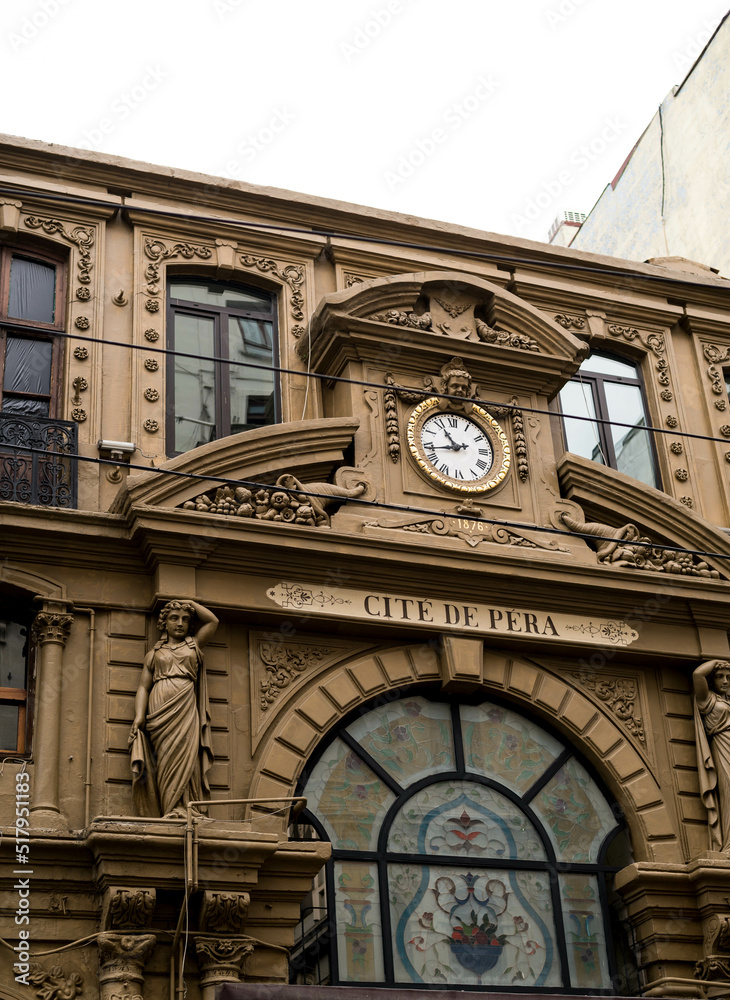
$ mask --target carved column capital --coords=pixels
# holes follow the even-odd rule
[[[254,951],[254,942],[249,939],[238,939],[198,934],[195,938],[196,955],[201,975],[200,985],[204,998],[213,997],[217,986],[226,983],[240,983],[244,960]]]
[[[54,643],[64,646],[74,619],[72,615],[66,612],[44,609],[37,614],[31,626],[31,632],[33,640],[40,645],[44,645],[48,643]]]
[[[230,893],[206,891],[204,895],[200,923],[200,928],[203,932],[223,935],[240,934],[246,919],[251,896],[247,893]]]
[[[143,969],[156,944],[156,936],[152,934],[126,934],[111,931],[100,934],[97,939],[99,950],[99,981],[101,988],[100,1000],[111,1000],[113,993],[121,988],[122,996],[130,992],[142,995],[144,979]]]
[[[696,964],[694,973],[697,978],[704,981],[725,982],[730,982],[730,914],[712,914],[704,923],[704,944],[705,958]]]

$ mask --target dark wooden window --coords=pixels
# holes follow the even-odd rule
[[[6,246],[0,248],[0,411],[7,416],[11,414],[45,418],[58,416],[61,362],[61,339],[53,334],[63,329],[65,308],[65,269],[60,257],[19,248]]]
[[[33,645],[30,639],[31,613],[3,599],[0,614],[0,753],[4,752],[25,754],[30,752],[31,713],[30,708],[30,691],[32,676],[32,659]]]
[[[173,456],[222,437],[279,421],[278,379],[272,368],[277,363],[275,301],[273,296],[259,289],[183,277],[171,277],[168,283],[168,347],[176,353],[167,367],[167,394],[170,401],[167,431],[167,452]]]
[[[653,435],[642,428],[648,423],[643,384],[638,368],[633,362],[604,353],[594,353],[584,361],[574,378],[561,391],[559,397],[563,418],[564,436],[567,450],[615,469],[656,488],[661,488]],[[634,425],[629,427],[597,422],[592,419],[571,419],[571,415]]]

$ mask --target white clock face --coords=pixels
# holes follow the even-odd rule
[[[494,461],[494,453],[490,441],[478,424],[463,415],[451,413],[438,413],[429,417],[423,422],[420,434],[422,454],[438,473],[455,481],[471,482],[481,479],[488,474]]]

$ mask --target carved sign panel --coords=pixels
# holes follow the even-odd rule
[[[281,582],[266,591],[268,598],[280,607],[305,613],[358,619],[383,623],[407,623],[416,626],[531,639],[537,636],[548,640],[604,646],[628,646],[640,637],[625,621],[557,612],[548,612],[505,605],[467,604],[344,588],[309,587],[305,583]]]

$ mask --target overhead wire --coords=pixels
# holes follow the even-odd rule
[[[420,388],[345,377],[276,365],[231,359],[217,355],[201,355],[143,344],[133,344],[122,341],[115,341],[68,332],[54,332],[53,336],[123,348],[228,365],[237,365],[280,374],[289,374],[339,384],[346,384],[385,390],[405,390],[409,393],[464,403],[464,397],[444,393],[428,387]],[[661,434],[713,442],[730,446],[730,441],[726,438],[680,430],[676,428],[662,428],[648,423],[636,424],[623,422],[604,417],[565,413],[560,411],[473,397],[470,401],[486,407],[495,407],[507,412],[516,411],[564,419],[576,420]]]
[[[367,500],[356,497],[348,497],[341,500],[362,507],[390,510],[406,514],[429,517],[447,517],[544,534],[548,534],[596,540],[593,533],[562,529],[525,522],[488,517],[478,513],[456,511],[452,513],[433,508],[428,508],[377,500]],[[241,487],[251,490],[273,490],[297,497],[311,497],[331,502],[339,500],[330,493],[320,493],[307,488],[305,483],[298,487],[288,487],[275,483],[226,477],[212,472],[207,474],[187,472],[161,467],[151,467],[124,462],[125,467],[149,474],[161,474],[218,485]],[[116,460],[51,451],[19,445],[15,446],[3,443],[0,448],[20,452],[64,459],[69,462],[79,461],[118,468],[122,463]],[[652,541],[632,540],[630,544],[642,548],[730,560],[730,553],[693,549]],[[601,541],[626,541],[619,537],[608,537],[601,535]]]
[[[129,210],[137,214],[167,218],[177,218],[247,231],[259,230],[319,237],[423,251],[479,260],[487,260],[508,265],[522,264],[615,277],[623,277],[633,281],[643,280],[727,291],[727,286],[674,276],[624,270],[606,263],[598,265],[580,264],[575,261],[564,262],[536,257],[525,257],[433,244],[392,239],[317,227],[289,226],[278,224],[249,221],[221,216],[193,215],[187,212],[159,207],[131,205],[86,197],[3,185],[0,189],[0,193],[18,197],[26,196],[39,201],[48,201],[102,208],[106,210]],[[473,235],[455,232],[453,235],[462,239],[484,240],[499,235],[474,231]],[[241,197],[262,197],[255,192],[238,191]],[[395,219],[396,223],[406,227],[409,223]],[[267,195],[275,201],[278,195]],[[552,246],[546,253],[554,253]]]

